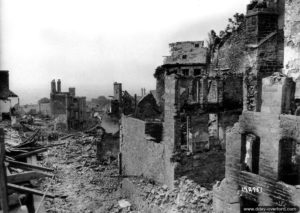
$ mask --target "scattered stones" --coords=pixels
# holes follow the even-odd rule
[[[122,207],[120,206],[118,201],[123,201],[120,190],[120,178],[118,178],[118,168],[117,161],[114,161],[107,165],[101,164],[96,158],[96,146],[94,142],[97,138],[93,137],[88,137],[83,134],[69,139],[66,147],[54,147],[49,150],[50,155],[45,156],[44,160],[44,164],[56,168],[56,177],[51,183],[50,191],[51,193],[68,195],[66,199],[61,199],[47,200],[44,204],[47,213],[86,213],[90,212],[101,213],[126,213],[133,212],[134,206],[129,203],[122,202]],[[47,186],[50,182],[46,180],[41,187]]]
[[[144,179],[138,178],[130,178],[130,181],[135,184],[140,191],[146,193],[141,193],[142,198],[149,208],[153,204],[160,209],[161,213],[185,213],[212,212],[212,192],[194,182],[186,177],[183,177],[175,181],[175,189],[170,189],[165,185],[161,186],[152,184],[148,181]]]

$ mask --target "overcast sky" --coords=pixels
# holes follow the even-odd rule
[[[153,76],[156,67],[162,64],[163,56],[169,54],[169,43],[178,41],[195,40],[206,40],[208,32],[212,29],[218,31],[225,28],[228,19],[236,12],[244,13],[249,0],[119,0],[2,0],[1,13],[1,22],[2,26],[1,35],[1,70],[10,70],[10,84],[11,90],[18,94],[22,104],[35,103],[42,97],[49,97],[51,79],[62,79],[62,89],[66,90],[70,87],[76,87],[76,94],[88,98],[97,97],[103,95],[107,96],[113,93],[112,86],[115,81],[123,83],[123,88],[132,93],[140,93],[140,88],[155,89],[155,80]]]

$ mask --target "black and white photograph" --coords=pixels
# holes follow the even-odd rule
[[[0,0],[0,213],[295,213],[300,212],[300,0],[74,0]]]

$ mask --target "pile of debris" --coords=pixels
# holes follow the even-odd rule
[[[55,168],[55,180],[51,182],[49,187],[49,182],[45,182],[42,187],[45,188],[50,187],[49,191],[55,194],[63,194],[67,195],[67,199],[61,199],[47,200],[44,204],[45,212],[53,213],[56,212],[62,212],[66,213],[70,212],[91,212],[100,213],[107,212],[122,213],[133,212],[134,207],[125,202],[121,194],[120,185],[121,180],[119,176],[117,161],[107,162],[101,164],[96,157],[96,144],[101,138],[87,130],[88,133],[82,133],[68,137],[65,146],[51,148],[44,159],[44,166]]]
[[[61,146],[65,144],[64,139],[65,139],[71,136],[69,135],[65,136],[58,139],[59,143],[54,143],[48,144],[44,143],[45,137],[42,132],[41,129],[37,129],[33,132],[28,132],[23,134],[24,136],[21,137],[18,131],[17,131],[12,128],[7,127],[4,129],[5,133],[5,141],[6,159],[9,160],[19,160],[21,161],[28,160],[32,161],[28,158],[34,157],[35,158],[40,156],[37,156],[41,153],[47,152],[50,147]],[[29,135],[31,136],[26,137],[25,135]]]
[[[183,177],[176,181],[174,189],[169,189],[166,185],[162,186],[156,185],[151,181],[145,179],[139,178],[129,178],[130,181],[137,187],[140,194],[141,199],[145,202],[145,206],[147,206],[147,209],[155,209],[160,212],[165,213],[191,213],[206,212],[208,213],[213,212],[212,207],[212,192],[194,182],[186,177]]]
[[[34,128],[27,126],[27,124],[16,123],[12,125],[9,123],[1,122],[1,133],[3,136],[4,140],[1,140],[1,160],[2,158],[1,166],[3,171],[4,169],[2,180],[3,181],[2,185],[5,185],[8,190],[7,196],[5,204],[5,209],[22,208],[25,204],[29,213],[36,212],[38,211],[34,204],[35,201],[33,195],[38,195],[43,197],[41,203],[45,197],[51,199],[65,196],[57,195],[48,192],[48,190],[39,190],[39,181],[48,178],[54,178],[53,174],[54,169],[47,168],[40,165],[40,160],[44,157],[40,154],[46,152],[50,147],[57,146],[61,146],[65,143],[54,143],[49,145],[43,142],[45,133],[42,129],[47,127],[45,126],[40,126],[43,124],[41,120],[39,125],[34,124]]]

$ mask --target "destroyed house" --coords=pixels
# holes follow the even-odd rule
[[[51,83],[50,105],[51,109],[51,115],[55,120],[56,128],[65,129],[82,129],[85,127],[86,117],[86,97],[79,97],[75,96],[75,88],[69,88],[69,92],[61,92],[61,82],[59,79],[57,82],[57,87],[54,79]]]
[[[227,133],[226,150],[225,179],[214,187],[214,212],[219,213],[236,213],[243,212],[248,207],[270,206],[275,207],[300,207],[300,175],[299,128],[299,118],[297,111],[297,105],[299,82],[294,80],[299,76],[299,46],[293,44],[297,43],[296,36],[299,32],[299,0],[293,1],[266,1],[253,1],[247,6],[246,27],[246,54],[244,66],[241,71],[245,73],[243,84],[244,90],[244,105],[242,114],[232,130]]]
[[[203,46],[203,42],[179,42],[172,45],[171,56],[167,57],[163,65],[158,67],[154,75],[157,81],[156,88],[156,99],[152,94],[154,100],[157,99],[157,106],[161,113],[159,117],[155,119],[142,119],[139,117],[122,116],[121,123],[121,129],[120,148],[122,155],[122,170],[124,175],[135,176],[142,176],[172,187],[175,180],[183,176],[187,176],[199,183],[210,177],[206,175],[201,176],[202,168],[204,163],[201,157],[201,153],[206,150],[221,149],[225,147],[225,135],[226,129],[232,127],[241,113],[243,105],[242,75],[239,74],[210,76],[206,58],[207,50]],[[224,162],[224,151],[213,153],[208,165],[213,165],[215,161]],[[191,56],[184,57],[180,56],[186,52],[191,52]],[[194,48],[202,48],[202,51],[193,52]],[[189,70],[185,71],[186,65],[188,65]],[[190,60],[188,63],[183,60]],[[218,167],[216,170],[223,169]]]

